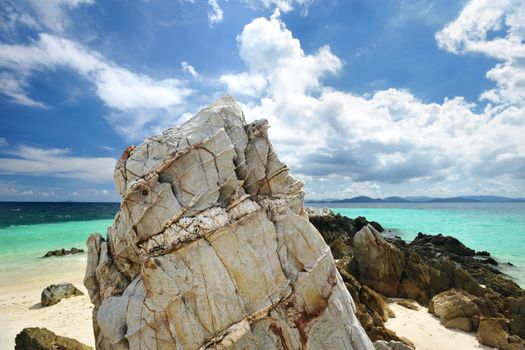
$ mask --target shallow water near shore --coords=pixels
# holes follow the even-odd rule
[[[384,228],[393,229],[395,233],[408,242],[414,239],[418,232],[430,234],[436,234],[440,233],[457,238],[467,246],[478,251],[488,251],[500,263],[498,268],[513,278],[521,287],[525,287],[525,203],[409,203],[390,204],[338,204],[338,208],[330,208],[335,212],[348,217],[364,216],[369,220],[378,221]],[[511,263],[515,266],[508,266],[507,262]]]
[[[363,216],[378,222],[384,227],[390,229],[407,241],[411,240],[420,232],[435,234],[441,233],[456,237],[471,249],[489,251],[495,259],[500,262],[499,268],[512,277],[523,287],[525,286],[525,203],[432,203],[403,204],[392,203],[390,204],[339,204],[333,211],[352,218]],[[74,247],[86,249],[85,242],[90,233],[99,232],[104,235],[118,208],[117,203],[0,203],[0,286],[22,283],[44,273],[60,273],[67,270],[68,264],[85,264],[86,254],[63,257],[41,258],[48,250]],[[20,216],[24,216],[23,225],[12,225]],[[312,206],[331,206],[326,204],[307,203]],[[505,262],[511,262],[515,267],[507,266]]]
[[[27,283],[43,274],[54,274],[67,273],[69,267],[80,264],[85,265],[86,253],[57,257],[41,258],[47,251],[64,248],[70,249],[74,247],[86,250],[86,239],[92,232],[99,232],[105,235],[106,229],[113,221],[105,220],[75,221],[51,223],[47,224],[17,225],[0,227],[0,286],[6,286]]]

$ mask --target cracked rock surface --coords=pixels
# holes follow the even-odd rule
[[[147,139],[140,146],[128,148],[117,163],[114,176],[118,193],[123,197],[121,207],[105,239],[99,233],[88,238],[88,261],[85,283],[94,306],[93,319],[97,349],[374,349],[373,345],[356,318],[354,304],[337,270],[329,248],[304,212],[302,184],[289,175],[287,166],[280,162],[268,138],[266,119],[246,124],[242,111],[232,97],[224,97],[198,113],[184,124]]]

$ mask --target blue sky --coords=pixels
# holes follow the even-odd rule
[[[248,120],[267,118],[271,123],[270,135],[280,158],[289,164],[294,175],[304,181],[307,198],[338,198],[358,196],[421,195],[439,196],[491,194],[525,198],[525,2],[512,0],[429,1],[209,0],[98,1],[94,0],[0,0],[0,200],[37,200],[118,201],[112,182],[113,165],[127,145],[138,143],[145,137],[183,121],[223,94],[230,93],[240,101]]]

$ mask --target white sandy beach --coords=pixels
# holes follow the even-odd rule
[[[25,327],[45,327],[59,335],[74,338],[87,345],[94,347],[94,339],[92,331],[91,311],[92,307],[86,290],[82,283],[84,275],[86,256],[52,258],[43,260],[42,265],[24,273],[16,275],[3,273],[0,277],[0,349],[13,349],[15,336]],[[40,304],[40,296],[43,289],[49,285],[70,281],[86,295],[62,300],[58,304],[43,308]]]
[[[420,307],[417,311],[408,309],[395,303],[390,303],[389,306],[396,316],[395,318],[390,318],[386,323],[386,327],[394,331],[400,336],[402,336],[412,341],[418,350],[444,350],[459,349],[463,350],[480,349],[494,349],[489,347],[481,345],[477,340],[474,333],[468,333],[458,330],[448,329],[441,325],[438,318],[428,312],[428,308]]]
[[[0,349],[14,349],[14,339],[17,333],[26,327],[45,327],[60,335],[74,338],[86,344],[94,347],[91,316],[92,308],[87,292],[82,282],[85,268],[86,255],[44,259],[41,264],[16,275],[3,274],[0,278]],[[474,335],[455,330],[446,329],[439,323],[439,319],[428,313],[426,308],[421,308],[417,311],[410,310],[391,302],[390,307],[395,313],[397,317],[389,319],[386,326],[398,334],[411,340],[418,350],[481,349],[491,349],[478,343]],[[43,308],[40,304],[40,295],[43,289],[49,285],[64,282],[70,282],[83,291],[86,295],[62,300],[58,304]]]

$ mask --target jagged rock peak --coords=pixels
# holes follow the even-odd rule
[[[247,124],[240,108],[232,97],[227,96],[202,110],[184,124],[147,139],[138,147],[129,147],[117,163],[114,176],[117,189],[122,197],[121,207],[105,239],[98,233],[88,239],[88,265],[84,281],[94,305],[93,318],[97,349],[374,349],[355,316],[355,306],[336,268],[330,250],[303,210],[302,184],[289,175],[287,166],[280,162],[268,138],[268,121],[260,120]]]

